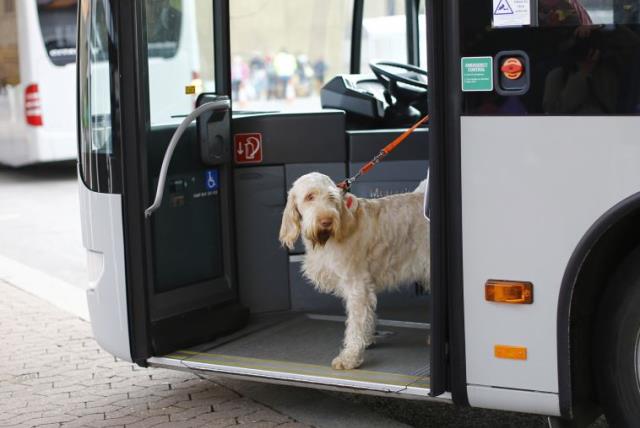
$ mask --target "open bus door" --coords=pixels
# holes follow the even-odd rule
[[[193,64],[185,49],[194,49],[190,35],[196,12],[191,1],[139,2],[88,0],[82,2],[79,12],[80,32],[79,107],[83,114],[79,129],[81,192],[84,244],[89,250],[89,265],[95,285],[89,293],[89,303],[94,331],[100,344],[116,356],[142,364],[152,355],[161,354],[236,330],[246,323],[247,311],[238,304],[230,182],[230,153],[222,152],[206,165],[202,160],[197,137],[208,129],[214,129],[219,148],[230,147],[230,109],[218,109],[209,126],[199,132],[191,125],[175,152],[162,207],[149,222],[144,217],[145,204],[156,185],[163,154],[178,122],[193,108],[194,99],[184,92],[192,78]],[[226,51],[226,31],[217,31],[221,35],[207,47],[201,47],[222,56]],[[221,23],[213,22],[214,16],[226,16],[226,11],[211,8],[224,2],[209,2],[209,30]],[[223,94],[228,88],[221,69],[212,79]],[[155,32],[143,31],[146,25]],[[154,91],[155,99],[149,96],[150,89]],[[228,62],[219,61],[219,69]],[[191,209],[174,209],[186,205]]]
[[[340,347],[344,330],[344,313],[340,300],[315,293],[299,272],[304,250],[299,245],[289,251],[280,247],[277,237],[288,188],[299,175],[320,170],[337,181],[354,172],[400,132],[396,129],[346,129],[344,111],[322,110],[300,113],[231,114],[229,109],[217,110],[213,116],[188,127],[172,157],[160,209],[145,219],[145,210],[152,202],[166,148],[179,123],[196,107],[196,100],[184,92],[200,87],[209,93],[207,101],[231,95],[228,0],[167,0],[149,1],[82,0],[79,9],[79,106],[80,166],[83,231],[93,285],[88,298],[95,337],[107,351],[138,364],[211,371],[267,380],[425,398],[447,391],[442,328],[447,308],[431,309],[442,289],[433,284],[431,293],[423,293],[415,287],[378,299],[380,338],[389,344],[366,351],[376,355],[363,370],[332,370],[329,363]],[[411,191],[427,176],[429,160],[428,128],[417,130],[406,145],[352,190],[364,194]],[[353,34],[362,34],[363,1],[353,1]],[[186,59],[185,49],[198,50],[200,65]],[[408,14],[417,29],[417,2],[412,0]],[[208,23],[196,38],[189,31],[204,21]],[[220,152],[220,157],[202,150],[202,143]],[[232,147],[244,149],[232,158]],[[192,73],[195,67],[209,74]]]

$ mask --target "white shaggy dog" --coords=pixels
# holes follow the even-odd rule
[[[348,193],[344,194],[328,176],[318,173],[310,173],[296,180],[289,192],[280,230],[280,243],[291,249],[301,234],[306,248],[303,273],[320,292],[336,294],[345,302],[347,315],[345,335],[341,352],[332,362],[333,369],[352,369],[362,365],[365,348],[374,342],[375,324],[376,294],[384,290],[393,289],[403,284],[419,283],[425,288],[429,287],[430,270],[429,249],[429,224],[423,215],[423,193],[417,192],[394,195],[378,199],[360,199]]]

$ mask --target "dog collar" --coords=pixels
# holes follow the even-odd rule
[[[346,199],[346,207],[350,210],[353,204],[353,196],[349,195]]]

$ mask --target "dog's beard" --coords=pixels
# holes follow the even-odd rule
[[[305,234],[307,239],[311,242],[314,248],[317,245],[324,246],[330,238],[334,237],[334,228],[324,228],[317,226],[319,227],[313,227],[309,228],[308,232]]]
[[[339,231],[340,225],[338,219],[334,218],[332,226],[328,228],[324,228],[318,225],[314,225],[307,228],[305,235],[307,239],[311,242],[314,248],[317,245],[324,246],[329,240],[333,238],[335,239],[339,238]]]
[[[333,233],[331,229],[318,229],[316,233],[316,243],[322,246],[324,246],[329,239],[333,236]]]

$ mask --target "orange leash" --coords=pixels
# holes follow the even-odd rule
[[[358,172],[353,176],[337,184],[337,187],[341,188],[344,192],[348,192],[350,190],[351,186],[356,180],[370,171],[375,166],[379,163],[401,143],[407,138],[420,126],[429,120],[429,115],[426,115],[386,146],[370,161],[360,168]]]

